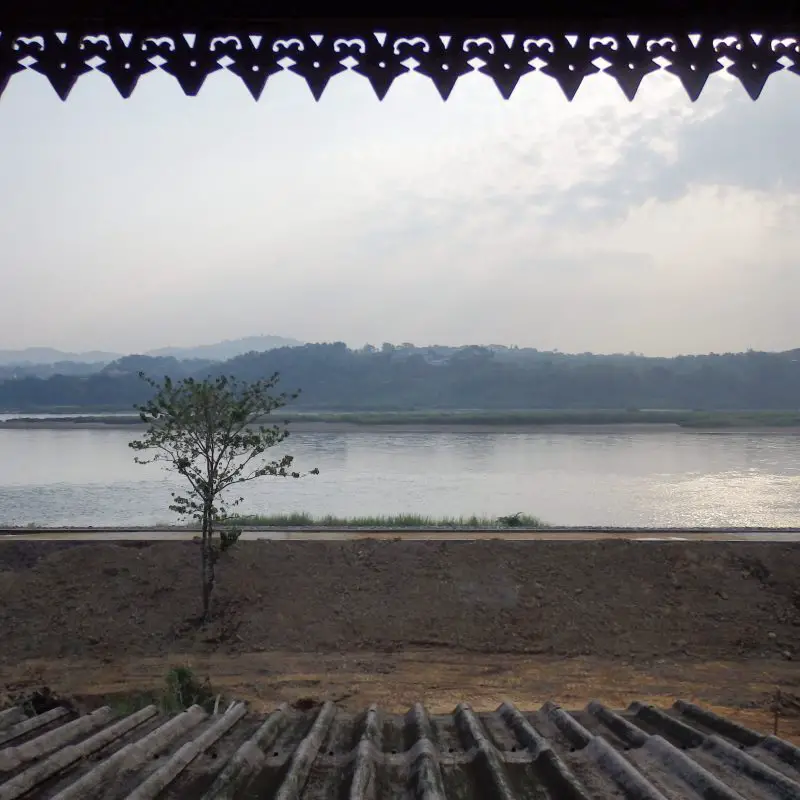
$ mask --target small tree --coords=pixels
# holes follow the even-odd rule
[[[137,452],[156,451],[150,458],[135,457],[136,463],[145,464],[158,462],[185,478],[189,486],[185,494],[172,493],[171,509],[180,515],[198,520],[202,527],[201,551],[203,619],[208,619],[212,592],[215,584],[215,565],[220,553],[235,543],[242,531],[231,529],[221,531],[219,544],[214,541],[215,526],[227,519],[230,510],[243,500],[240,496],[229,497],[227,490],[265,476],[300,478],[302,474],[292,470],[293,456],[287,455],[271,461],[264,456],[268,449],[284,441],[290,435],[285,425],[263,425],[264,418],[297,397],[297,393],[272,395],[279,378],[277,373],[265,380],[245,384],[230,376],[199,381],[189,378],[174,383],[168,376],[160,384],[141,373],[141,377],[154,389],[154,397],[145,405],[137,406],[141,420],[150,426],[144,437],[129,444]],[[306,474],[318,474],[316,467]]]

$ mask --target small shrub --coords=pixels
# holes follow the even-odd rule
[[[242,533],[241,529],[220,530],[220,552],[224,552],[233,547],[239,539]]]
[[[40,715],[56,708],[62,707],[76,713],[76,707],[72,701],[55,693],[48,687],[45,686],[40,689],[30,692],[11,697],[11,704],[21,706],[26,716],[30,717]]]
[[[208,681],[200,683],[190,668],[185,666],[171,668],[166,677],[166,689],[161,702],[162,707],[165,712],[172,712],[185,710],[194,705],[198,705],[209,711],[213,710],[214,700],[214,695]]]

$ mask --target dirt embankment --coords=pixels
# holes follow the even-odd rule
[[[245,542],[223,557],[218,569],[217,620],[204,628],[195,624],[199,606],[199,554],[196,542],[127,544],[0,542],[0,660],[7,663],[21,659],[66,657],[112,659],[182,653],[275,651],[322,652],[438,647],[489,653],[532,653],[563,656],[586,655],[645,663],[660,658],[733,659],[800,657],[800,545],[767,543],[509,542],[358,542]]]

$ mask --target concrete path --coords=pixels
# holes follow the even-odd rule
[[[500,539],[510,541],[555,541],[613,540],[618,539],[636,541],[767,541],[800,542],[800,529],[593,529],[566,528],[538,530],[439,530],[293,529],[285,530],[263,529],[248,529],[242,535],[242,540],[317,541],[373,539],[390,540],[399,539],[415,541],[421,540],[462,541],[484,539]],[[196,530],[169,528],[119,528],[97,529],[93,528],[31,529],[0,529],[0,541],[173,541],[190,540],[200,535]]]

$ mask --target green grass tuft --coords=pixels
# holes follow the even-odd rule
[[[473,515],[456,517],[435,517],[418,514],[409,514],[349,517],[338,517],[331,515],[316,517],[306,512],[295,512],[282,514],[260,515],[233,515],[224,524],[236,527],[269,527],[284,528],[307,527],[332,528],[347,528],[351,527],[400,529],[407,528],[478,528],[483,529],[519,527],[524,528],[541,528],[547,525],[536,516],[521,513],[499,518]]]
[[[209,713],[213,711],[217,703],[217,699],[208,681],[200,682],[188,666],[176,666],[170,668],[166,675],[164,689],[111,695],[105,698],[106,704],[110,706],[117,716],[126,716],[134,713],[151,704],[156,705],[162,713],[171,715],[186,710],[196,703]]]

